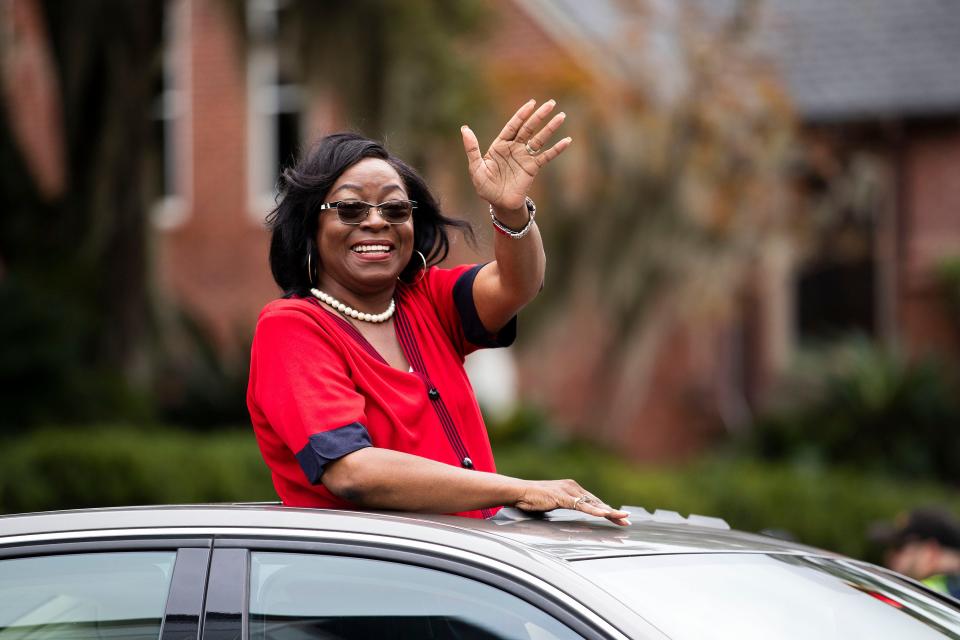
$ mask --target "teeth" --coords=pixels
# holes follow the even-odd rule
[[[392,249],[388,246],[384,245],[358,245],[354,247],[353,246],[352,250],[359,253],[372,252],[388,252]]]

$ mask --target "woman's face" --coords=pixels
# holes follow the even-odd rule
[[[320,213],[316,240],[321,262],[319,280],[320,288],[335,297],[343,289],[357,296],[362,296],[380,293],[395,286],[397,277],[408,263],[413,252],[414,238],[413,216],[403,224],[390,224],[383,220],[378,209],[372,208],[364,221],[356,225],[349,225],[339,222],[336,210],[325,210]],[[408,196],[400,176],[392,166],[382,159],[366,158],[350,167],[339,177],[325,197],[324,202],[347,200],[359,200],[374,204],[390,200],[407,200]]]

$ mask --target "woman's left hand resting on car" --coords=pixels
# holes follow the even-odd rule
[[[283,502],[288,505],[440,512],[488,517],[497,506],[508,505],[536,512],[568,507],[624,525],[629,514],[610,508],[572,480],[532,481],[496,474],[481,416],[462,367],[463,356],[477,348],[503,346],[513,341],[516,314],[537,295],[544,281],[545,254],[527,194],[539,171],[572,144],[569,137],[547,146],[566,114],[553,114],[554,100],[538,106],[532,99],[516,112],[483,155],[474,133],[465,125],[461,130],[470,176],[479,196],[489,204],[495,227],[494,262],[446,270],[431,266],[448,254],[446,227],[469,226],[444,216],[420,176],[376,142],[351,134],[328,135],[284,177],[281,203],[271,215],[271,269],[286,298],[266,305],[254,337],[248,403],[257,438]]]

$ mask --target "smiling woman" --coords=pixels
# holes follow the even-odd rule
[[[378,508],[489,517],[503,504],[537,512],[569,507],[625,525],[627,513],[611,509],[572,480],[526,481],[497,474],[481,413],[463,368],[464,357],[477,348],[507,346],[515,339],[516,315],[537,293],[543,281],[545,258],[532,201],[526,195],[538,171],[572,143],[567,137],[548,147],[548,140],[564,121],[564,113],[549,117],[556,104],[551,100],[538,107],[532,99],[517,111],[484,155],[468,126],[461,129],[470,174],[479,196],[488,202],[496,233],[495,262],[444,269],[434,266],[448,256],[448,227],[471,231],[467,223],[445,217],[420,175],[377,142],[348,132],[325,137],[283,178],[280,203],[270,216],[272,273],[285,296],[268,304],[260,315],[253,343],[247,401],[258,443],[282,502],[295,507]]]

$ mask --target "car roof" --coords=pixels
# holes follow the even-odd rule
[[[15,542],[19,539],[54,536],[60,539],[82,538],[89,535],[145,533],[207,534],[235,530],[253,536],[298,536],[297,532],[318,531],[381,535],[425,541],[468,549],[474,541],[495,539],[503,543],[566,560],[653,554],[741,552],[768,553],[826,553],[816,549],[766,536],[731,530],[721,521],[708,522],[708,527],[669,513],[658,518],[629,506],[634,523],[625,528],[569,510],[557,510],[544,517],[534,517],[512,509],[504,509],[495,519],[483,520],[445,515],[293,508],[272,504],[226,504],[222,505],[174,505],[86,509],[0,516],[0,545]]]

